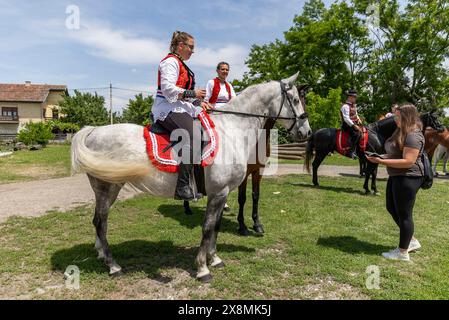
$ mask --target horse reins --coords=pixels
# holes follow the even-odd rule
[[[211,112],[216,112],[226,114],[231,114],[243,116],[255,117],[260,118],[271,119],[275,122],[278,120],[295,120],[291,127],[287,130],[288,132],[292,131],[297,122],[304,119],[308,118],[308,114],[309,113],[305,112],[300,115],[297,114],[295,109],[294,109],[292,101],[288,95],[286,85],[280,80],[281,91],[282,97],[281,106],[279,111],[276,117],[265,115],[256,114],[233,111],[214,109],[208,111]],[[291,110],[295,117],[282,117],[280,116],[286,99]]]

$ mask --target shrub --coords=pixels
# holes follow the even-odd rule
[[[80,130],[80,129],[79,125],[72,123],[67,122],[63,122],[59,120],[51,120],[47,122],[50,127],[52,132],[55,133],[59,132],[68,133],[74,133]]]
[[[19,133],[18,137],[18,141],[20,141],[27,145],[27,146],[37,144],[44,145],[44,146],[48,144],[49,140],[53,139],[54,135],[51,131],[51,127],[47,123],[41,122],[28,122],[24,127]]]

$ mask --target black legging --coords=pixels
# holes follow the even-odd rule
[[[194,164],[198,163],[199,159],[198,160],[199,155],[193,153],[193,148],[191,147],[193,139],[193,132],[196,127],[194,124],[194,119],[187,113],[180,113],[170,112],[167,117],[163,121],[159,121],[160,125],[164,127],[167,131],[171,132],[177,129],[183,129],[187,131],[189,135],[190,141],[190,146],[189,150],[190,154],[190,164]],[[188,147],[183,145],[182,148],[184,151]]]
[[[393,176],[388,179],[386,194],[386,205],[387,209],[400,229],[400,237],[399,248],[404,249],[408,249],[409,245],[414,233],[413,210],[417,193],[422,183],[422,177],[397,176]]]

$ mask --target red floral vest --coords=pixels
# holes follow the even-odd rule
[[[171,57],[175,58],[178,62],[180,71],[176,86],[187,90],[193,90],[195,85],[194,74],[185,64],[179,57],[173,54],[169,54],[160,62],[162,62]],[[160,69],[158,72],[158,90],[161,90],[161,78]]]

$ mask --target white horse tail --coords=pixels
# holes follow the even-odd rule
[[[72,175],[76,173],[87,173],[104,181],[115,183],[122,183],[147,174],[150,172],[151,168],[148,158],[144,159],[142,155],[133,155],[132,151],[123,146],[114,150],[93,150],[87,147],[86,142],[89,135],[93,133],[96,127],[86,126],[75,135],[72,140],[71,155],[72,168],[71,166]]]

